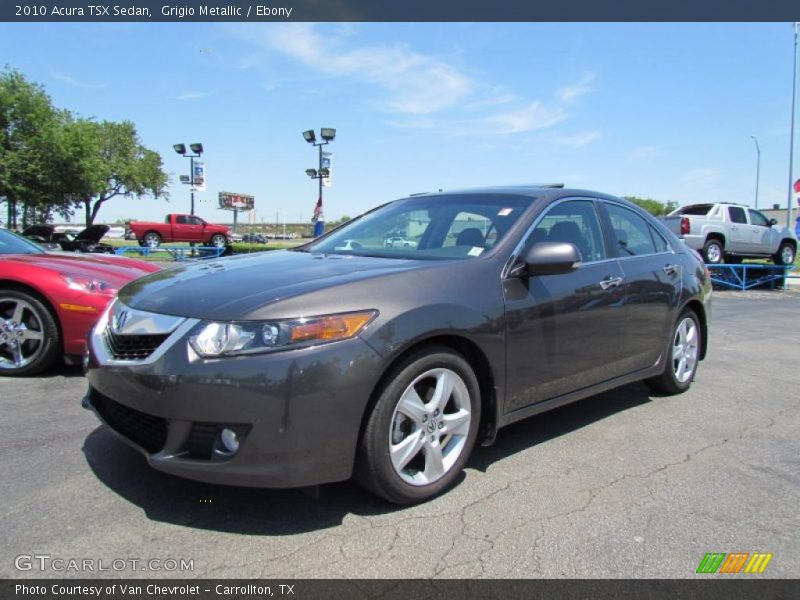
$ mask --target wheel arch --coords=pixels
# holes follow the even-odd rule
[[[475,342],[464,336],[449,334],[438,334],[422,339],[417,339],[401,350],[389,361],[375,384],[363,413],[359,429],[357,443],[361,443],[368,419],[391,372],[396,365],[410,355],[428,347],[445,346],[462,356],[472,367],[479,384],[481,407],[481,417],[477,442],[487,444],[493,442],[497,429],[497,395],[494,377],[490,364],[485,354]]]
[[[708,343],[708,321],[705,308],[700,300],[692,298],[681,307],[680,313],[687,309],[692,310],[696,315],[700,323],[701,336],[700,360],[704,359],[706,355]]]
[[[706,234],[706,238],[705,243],[713,239],[721,242],[723,246],[723,251],[726,243],[726,237],[722,232],[716,231],[711,231]]]

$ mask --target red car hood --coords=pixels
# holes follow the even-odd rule
[[[44,268],[67,274],[79,275],[94,279],[102,279],[117,289],[126,283],[143,275],[160,270],[158,266],[146,262],[128,258],[113,256],[79,254],[40,253],[42,254],[21,254],[0,256],[3,262],[17,264],[21,267],[28,265]]]

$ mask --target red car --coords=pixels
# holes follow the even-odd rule
[[[139,260],[107,255],[81,255],[66,253],[47,253],[39,246],[7,230],[0,229],[0,375],[31,375],[52,367],[60,358],[72,363],[81,356],[85,347],[85,337],[91,327],[122,286],[132,280],[158,270],[157,266]]]
[[[156,248],[163,242],[198,242],[208,246],[224,247],[230,242],[230,230],[225,226],[210,224],[197,216],[182,214],[167,214],[164,223],[131,221],[127,226],[128,231],[134,234],[140,246]]]

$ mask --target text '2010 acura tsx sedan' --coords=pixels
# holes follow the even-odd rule
[[[408,503],[429,499],[454,483],[476,442],[491,443],[498,429],[520,419],[640,379],[663,393],[686,391],[706,350],[711,283],[701,259],[655,219],[624,199],[551,185],[485,189],[420,195],[387,203],[298,249],[222,259],[159,272],[126,285],[93,329],[84,362],[90,387],[84,401],[113,431],[144,453],[154,469],[201,481],[245,486],[298,487],[355,478],[368,489],[393,502]],[[414,244],[386,247],[385,238],[398,230]]]

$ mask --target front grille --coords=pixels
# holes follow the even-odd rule
[[[113,429],[150,453],[158,452],[165,446],[168,428],[168,423],[166,419],[154,416],[120,404],[95,391],[91,395],[91,404],[106,423]]]
[[[105,341],[108,349],[112,357],[117,360],[140,360],[148,358],[169,336],[169,334],[125,335],[115,334],[108,326],[105,331]]]

